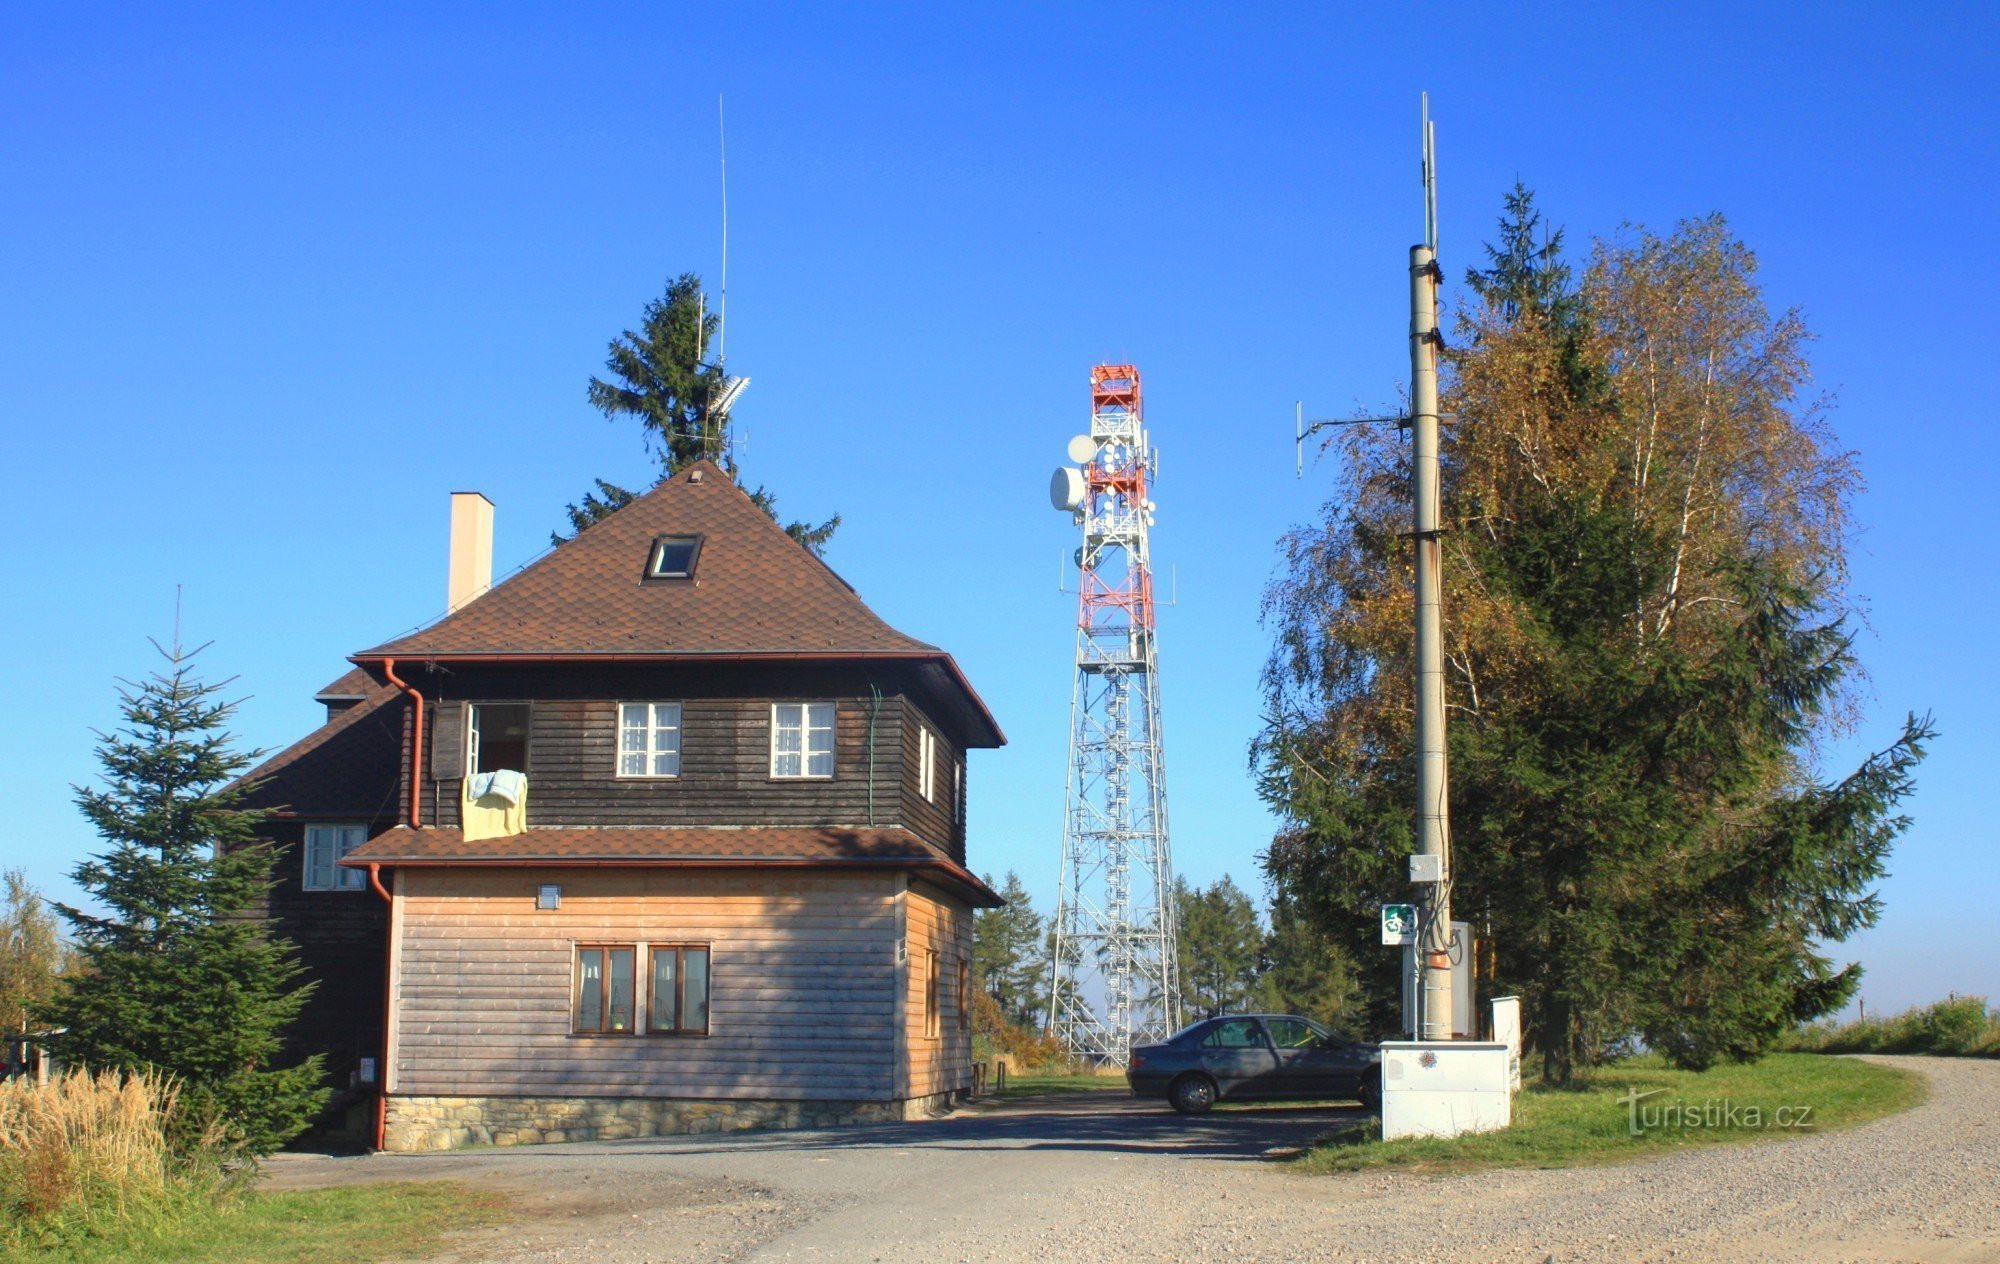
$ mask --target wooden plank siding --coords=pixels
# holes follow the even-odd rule
[[[972,917],[970,907],[921,882],[911,882],[904,898],[907,967],[905,985],[904,1043],[906,1048],[905,1097],[918,1098],[971,1087],[971,1044],[970,1015],[964,1011],[958,987],[959,967],[970,962]],[[933,1036],[927,1007],[928,955],[935,953],[938,965],[938,1013]]]
[[[906,732],[907,682],[892,670],[879,679],[849,669],[772,667],[750,677],[737,670],[577,668],[467,671],[441,679],[454,696],[431,703],[427,716],[427,753],[421,810],[424,823],[456,827],[469,705],[477,701],[527,702],[530,706],[528,822],[530,826],[741,825],[908,826],[940,846],[950,846],[949,804],[915,804],[914,739]],[[835,701],[835,772],[831,779],[770,777],[771,706],[774,701]],[[681,769],[675,778],[621,778],[617,773],[618,707],[621,702],[671,702],[682,705]],[[940,745],[962,759],[959,745],[947,737]],[[925,811],[927,826],[912,818]]]
[[[287,1059],[325,1053],[329,1077],[342,1086],[361,1058],[380,1054],[388,919],[387,906],[371,889],[310,891],[304,888],[304,819],[268,819],[258,829],[274,848],[273,885],[249,915],[269,919],[270,933],[293,941],[313,992],[286,1036]],[[392,818],[369,823],[357,817],[327,818],[328,823],[368,824],[370,837],[395,825]]]
[[[399,873],[398,1008],[393,1093],[887,1101],[897,1095],[898,1033],[893,1022],[899,972],[895,957],[899,874],[538,869],[495,871],[409,869]],[[573,952],[577,943],[709,943],[711,947],[711,1024],[708,1036],[571,1035]],[[536,910],[536,889],[544,881],[563,886],[560,910]],[[644,1015],[643,959],[638,1013]]]
[[[900,790],[904,805],[901,822],[928,842],[943,850],[962,866],[965,862],[965,830],[962,774],[954,783],[953,770],[963,765],[965,750],[915,703],[901,699],[901,754],[902,774]],[[926,730],[932,733],[937,743],[934,798],[928,799],[922,794],[920,749],[921,733]],[[952,797],[956,792],[961,799],[954,814]]]

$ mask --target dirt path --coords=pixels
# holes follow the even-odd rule
[[[1227,1111],[1193,1122],[1119,1096],[1093,1094],[1025,1103],[934,1124],[574,1145],[427,1156],[279,1160],[271,1181],[289,1187],[365,1180],[449,1177],[512,1191],[529,1214],[525,1222],[460,1239],[446,1259],[620,1264],[728,1261],[1021,1261],[1044,1264],[1140,1260],[1421,1261],[2000,1261],[2000,1062],[1886,1058],[1920,1070],[1932,1081],[1932,1099],[1916,1110],[1858,1129],[1755,1145],[1707,1148],[1619,1166],[1430,1178],[1397,1173],[1304,1178],[1266,1161],[1349,1117],[1340,1110]]]

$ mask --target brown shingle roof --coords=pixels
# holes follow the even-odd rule
[[[357,659],[475,655],[881,654],[931,656],[942,651],[890,628],[828,567],[790,537],[712,462],[694,464],[531,564],[459,610],[416,632],[365,651]],[[694,578],[687,581],[645,581],[644,574],[655,537],[672,534],[704,536]]]
[[[357,670],[335,683],[354,689],[363,699],[240,778],[239,783],[254,783],[243,805],[293,816],[346,816],[361,820],[383,819],[397,812],[402,742],[403,709],[399,691]]]
[[[891,659],[911,660],[963,725],[969,746],[1002,746],[1005,736],[948,653],[887,626],[826,564],[794,540],[713,462],[697,462],[515,573],[483,595],[423,628],[353,656],[357,664],[396,659],[483,661],[724,658]],[[661,535],[703,536],[694,576],[688,580],[646,580],[653,542]]]
[[[356,666],[350,668],[338,678],[314,694],[315,701],[343,700],[354,698],[366,698],[377,682],[366,669]]]
[[[467,841],[459,828],[412,829],[400,826],[384,832],[347,855],[341,863],[352,866],[493,866],[546,865],[736,867],[880,867],[924,870],[955,887],[982,907],[998,907],[1001,901],[982,881],[914,834],[899,828],[821,827],[533,828],[513,836]]]

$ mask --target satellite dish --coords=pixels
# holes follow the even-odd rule
[[[1053,507],[1060,511],[1074,511],[1082,504],[1085,496],[1085,483],[1081,472],[1073,467],[1065,466],[1058,468],[1052,477],[1050,485],[1050,497]]]
[[[1095,441],[1089,436],[1080,435],[1074,437],[1068,442],[1066,453],[1070,460],[1080,465],[1089,463],[1096,458],[1097,446]]]

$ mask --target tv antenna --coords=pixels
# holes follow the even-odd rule
[[[1421,93],[1420,119],[1420,166],[1424,207],[1424,245],[1429,253],[1429,268],[1435,272],[1438,240],[1434,119],[1430,118],[1428,92]],[[1393,424],[1406,435],[1413,425],[1410,414],[1315,420],[1309,422],[1304,418],[1302,401],[1295,401],[1295,471],[1297,477],[1303,477],[1303,445],[1306,438],[1328,428],[1375,424]],[[1442,348],[1442,334],[1435,329],[1435,285],[1439,277],[1433,277],[1432,326],[1426,339],[1433,347]],[[1434,403],[1430,414],[1436,421],[1448,423],[1457,419],[1456,412],[1436,412]]]
[[[731,378],[726,372],[726,357],[728,246],[728,214],[725,98],[718,92],[718,122],[721,228],[717,355],[715,361],[716,376],[722,381],[719,396],[711,380],[705,418],[708,435],[720,434],[717,455],[726,468],[732,468],[737,441],[734,427],[727,424],[729,411],[750,383],[749,377]],[[698,316],[698,339],[705,337],[705,316]],[[698,345],[697,361],[703,358]]]

